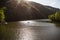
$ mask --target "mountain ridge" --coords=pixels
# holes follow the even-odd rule
[[[24,2],[17,5],[17,7],[16,7],[16,2],[14,3],[12,2],[7,5],[7,12],[5,14],[6,15],[6,19],[7,21],[20,21],[20,20],[31,20],[31,19],[47,19],[48,18],[48,15],[55,13],[57,10],[60,10],[56,8],[50,7],[50,6],[45,6],[45,5],[39,4],[35,2],[28,2],[28,4]],[[49,8],[51,8],[50,10]],[[53,9],[53,10],[52,10]]]

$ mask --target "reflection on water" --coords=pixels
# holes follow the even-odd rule
[[[30,28],[21,28],[23,29],[19,29],[21,30],[19,36],[19,40],[33,40],[34,37],[32,36],[33,32]]]
[[[54,23],[42,22],[35,20],[36,21],[32,20],[34,21],[30,20],[32,21],[22,21],[14,22],[10,22],[6,25],[2,24],[0,24],[0,40],[60,40],[60,27],[59,29],[60,25],[59,23]]]
[[[56,27],[60,27],[60,23],[55,23]]]

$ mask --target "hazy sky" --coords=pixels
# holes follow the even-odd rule
[[[29,0],[32,1],[42,4],[52,6],[58,8],[60,8],[60,0]]]

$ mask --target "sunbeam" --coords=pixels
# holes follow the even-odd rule
[[[19,4],[23,9],[24,7],[28,10],[26,10],[30,16],[31,15],[32,15],[33,10],[34,10],[39,13],[36,14],[40,13],[41,16],[45,17],[45,14],[42,15],[40,11],[35,5],[31,4],[31,2],[28,2],[31,0],[15,0],[13,1],[12,2],[12,6],[14,2],[15,1],[16,2],[16,6],[15,4],[14,8],[18,8]],[[10,2],[11,2],[11,1],[10,0]],[[24,10],[25,10],[25,9],[24,8]],[[31,16],[31,18],[32,18],[32,17]]]
[[[24,2],[28,1],[26,0],[16,0],[18,4]]]
[[[17,5],[21,4],[22,7],[26,7],[29,13],[29,10],[31,15],[31,12],[32,8],[38,12],[39,13],[40,13],[39,9],[30,3],[31,2],[28,2],[32,0],[15,0],[17,1]],[[40,14],[43,16],[46,16],[44,15]]]

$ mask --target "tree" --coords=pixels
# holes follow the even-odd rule
[[[50,20],[51,19],[53,21],[60,21],[60,10],[58,11],[54,14],[52,14],[48,16]]]
[[[48,18],[52,20],[52,21],[55,20],[55,14],[51,14],[53,15],[49,15]]]
[[[2,7],[0,10],[0,21],[5,20],[5,13],[4,15],[6,7]]]
[[[57,11],[55,14],[55,19],[60,21],[60,11]]]

